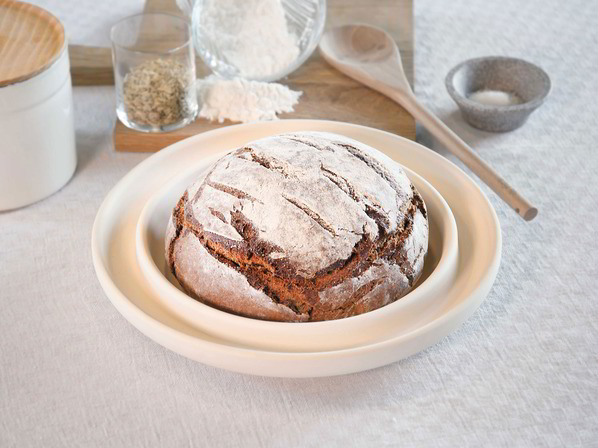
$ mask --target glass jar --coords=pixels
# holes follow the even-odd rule
[[[299,67],[313,52],[320,40],[326,20],[326,0],[244,0],[241,4],[234,0],[179,0],[176,4],[184,4],[186,11],[192,10],[192,26],[194,43],[198,54],[209,68],[216,74],[224,78],[242,77],[248,79],[271,82],[283,78]]]
[[[195,59],[189,23],[184,19],[173,15],[160,13],[146,13],[125,18],[114,25],[111,30],[116,97],[116,110],[119,120],[129,128],[145,132],[168,132],[182,127],[190,123],[195,119],[198,109],[196,87]]]

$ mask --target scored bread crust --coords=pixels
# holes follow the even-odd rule
[[[222,157],[186,191],[177,204],[169,222],[166,239],[166,257],[171,271],[187,293],[208,305],[244,316],[277,321],[319,321],[346,317],[373,310],[396,300],[408,292],[420,276],[428,244],[428,224],[426,207],[421,197],[400,166],[386,156],[364,144],[336,134],[316,132],[285,133],[255,141]]]

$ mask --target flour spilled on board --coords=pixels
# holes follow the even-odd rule
[[[237,78],[230,80],[226,80],[212,75],[198,81],[198,101],[200,105],[199,116],[211,120],[216,120],[221,123],[226,119],[242,123],[277,119],[278,113],[292,112],[300,97],[302,92],[292,90],[282,84],[251,81],[241,78]]]

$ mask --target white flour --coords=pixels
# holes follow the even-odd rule
[[[240,77],[258,79],[268,77],[279,73],[291,64],[298,56],[300,51],[297,43],[298,37],[289,32],[281,0],[206,0],[203,6],[199,25],[203,33],[213,41],[227,61],[238,68]]]
[[[198,81],[198,100],[200,104],[200,117],[222,122],[226,119],[233,121],[248,122],[277,119],[277,113],[292,112],[302,92],[294,91],[281,84],[250,81],[240,78],[225,80],[211,75],[206,78]]]

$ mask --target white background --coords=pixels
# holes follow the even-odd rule
[[[480,309],[457,331],[429,349],[396,364],[368,372],[335,378],[298,380],[244,376],[201,365],[170,352],[141,335],[113,309],[96,280],[91,261],[90,234],[95,213],[111,186],[147,155],[114,153],[110,144],[115,114],[111,87],[74,88],[79,165],[72,181],[56,195],[30,207],[0,214],[0,446],[435,446],[598,446],[598,74],[598,2],[543,0],[466,1],[417,0],[415,7],[416,49],[416,92],[422,100],[481,153],[484,158],[536,204],[541,212],[532,223],[524,223],[484,186],[499,215],[503,232],[503,260],[495,285]],[[464,125],[442,83],[449,69],[466,58],[495,54],[523,57],[542,66],[550,74],[554,88],[547,101],[520,130],[505,134],[487,134]],[[141,2],[54,0],[40,3],[63,19],[72,43],[108,45],[108,26],[120,17],[141,10]],[[424,132],[419,141],[435,145]]]

